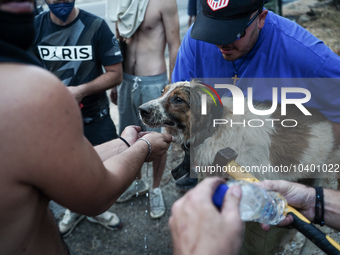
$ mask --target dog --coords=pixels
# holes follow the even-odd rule
[[[313,177],[315,172],[297,169],[299,165],[303,166],[312,164],[316,166],[328,163],[338,163],[333,159],[338,156],[339,150],[334,141],[331,122],[316,110],[310,109],[313,117],[304,115],[299,109],[292,107],[287,107],[287,115],[283,117],[280,113],[280,107],[271,115],[260,116],[252,114],[245,104],[245,115],[233,115],[233,102],[231,97],[222,98],[223,112],[212,109],[208,115],[192,114],[200,111],[200,92],[197,88],[203,86],[198,83],[180,82],[168,85],[164,88],[162,96],[139,106],[140,117],[144,124],[153,127],[164,127],[166,132],[174,136],[177,143],[181,144],[184,150],[189,151],[191,143],[197,145],[195,164],[202,165],[212,164],[216,153],[227,146],[238,152],[237,162],[242,166],[293,166],[288,174],[282,171],[266,173],[260,173],[254,172],[255,177],[261,180],[266,179],[284,179],[292,181],[296,181],[300,179]],[[227,120],[231,123],[245,123],[232,126],[226,125],[220,125],[214,129],[212,121],[217,118]],[[294,127],[286,127],[282,125],[283,119],[298,120],[299,124]],[[247,124],[255,120],[264,126],[256,127]],[[258,104],[256,109],[267,109],[268,105]],[[207,135],[205,130],[214,130],[213,134]],[[192,130],[203,131],[192,134]],[[208,108],[212,108],[211,99]]]
[[[164,89],[161,97],[141,105],[139,109],[140,117],[144,124],[153,127],[163,126],[167,132],[175,137],[175,141],[181,145],[186,154],[195,153],[191,162],[196,166],[209,165],[213,163],[216,154],[221,148],[230,147],[239,154],[236,160],[238,164],[250,170],[259,170],[266,165],[267,169],[276,167],[279,171],[255,171],[251,172],[258,180],[271,179],[282,179],[314,185],[321,180],[309,179],[315,177],[316,167],[331,166],[339,168],[340,150],[335,144],[332,128],[332,123],[316,110],[308,109],[313,116],[306,116],[297,108],[292,105],[287,108],[287,115],[281,117],[280,106],[272,114],[259,116],[252,113],[246,104],[244,115],[233,115],[233,99],[229,97],[222,98],[222,106],[217,108],[212,99],[208,97],[207,107],[209,114],[201,115],[201,100],[202,88],[207,88],[198,82],[191,82],[179,82],[167,85]],[[247,223],[245,241],[248,243],[240,254],[274,254],[283,233],[286,229],[273,230],[276,234],[263,232],[257,224]],[[256,109],[265,110],[270,107],[265,104],[257,104]],[[287,120],[297,120],[288,126]],[[216,125],[216,120],[225,123]],[[261,248],[265,246],[269,248],[265,251]],[[329,185],[326,180],[323,186]],[[293,232],[288,236],[292,236],[297,232]],[[274,241],[268,241],[270,237]],[[234,126],[229,125],[236,122]]]

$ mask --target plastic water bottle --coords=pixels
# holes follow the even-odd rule
[[[213,196],[213,201],[215,205],[219,208],[221,208],[223,201],[224,196],[226,193],[229,187],[236,185],[240,186],[242,190],[242,196],[239,208],[242,221],[253,221],[273,225],[277,224],[285,218],[287,211],[287,202],[285,198],[281,194],[272,191],[268,191],[253,184],[249,182],[238,180],[229,181],[225,184],[220,185],[216,190]]]

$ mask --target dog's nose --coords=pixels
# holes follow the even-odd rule
[[[150,108],[144,105],[140,105],[142,106],[139,106],[139,111],[142,118],[147,118],[149,117],[151,113]]]

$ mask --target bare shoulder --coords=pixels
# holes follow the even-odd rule
[[[149,1],[145,17],[145,19],[147,19],[151,17],[155,17],[159,16],[160,17],[166,15],[166,16],[170,16],[175,13],[177,13],[177,5],[176,0],[163,1],[155,0],[149,0]]]
[[[81,118],[80,112],[75,101],[66,88],[56,76],[41,68],[27,65],[15,64],[1,64],[0,67],[0,87],[1,91],[0,96],[0,137],[2,141],[0,160],[12,170],[11,174],[24,178],[23,169],[28,173],[32,170],[37,171],[42,171],[46,165],[40,164],[47,158],[46,151],[62,139],[66,140],[71,138],[63,138],[61,130],[68,128],[68,133],[75,137],[79,137],[82,129]]]
[[[62,109],[68,109],[67,111],[80,117],[79,110],[74,99],[67,89],[57,77],[42,68],[34,66],[17,64],[5,64],[0,66],[0,75],[2,78],[0,82],[0,89],[2,92],[0,96],[0,118],[4,120],[14,118],[14,116],[21,117],[13,119],[12,124],[17,125],[21,122],[27,126],[29,125],[36,126],[36,129],[45,128],[46,121],[55,118],[60,118]],[[9,127],[0,124],[1,129]],[[41,122],[42,125],[38,125],[34,121]]]
[[[17,107],[23,107],[34,111],[35,107],[27,107],[30,106],[39,106],[39,104],[44,104],[45,108],[49,108],[49,104],[45,104],[47,100],[51,100],[55,97],[67,95],[67,90],[58,78],[51,73],[39,67],[29,65],[13,64],[0,64],[0,74],[2,78],[0,82],[0,88],[2,92],[0,96],[0,106],[9,105],[7,106],[12,106],[10,110],[13,112],[19,108]],[[2,106],[1,108],[0,114],[4,114]],[[20,115],[20,112],[16,113]]]
[[[148,32],[151,30],[154,30],[163,31],[163,23],[169,23],[174,18],[178,17],[177,14],[177,5],[176,0],[163,1],[155,0],[149,0],[148,6],[145,15],[143,23],[141,25],[141,30],[143,33]]]
[[[168,0],[170,1],[165,1],[164,8],[165,9],[168,11],[175,12],[177,12],[177,4],[176,0]],[[163,2],[162,3],[163,5]]]

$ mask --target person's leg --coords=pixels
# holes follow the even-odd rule
[[[131,199],[132,197],[146,194],[149,190],[149,186],[147,182],[142,178],[141,179],[141,174],[139,174],[129,187],[116,201],[116,202],[120,203],[121,202],[125,202]]]
[[[64,215],[62,219],[58,224],[59,228],[59,231],[62,237],[66,237],[70,235],[78,223],[80,223],[85,217],[86,216],[82,215],[72,212],[68,209],[66,209],[64,213]]]
[[[162,157],[154,161],[153,162],[153,183],[152,188],[156,188],[160,186],[161,181],[164,171],[166,163],[167,158],[167,154],[164,154]]]
[[[167,158],[167,154],[164,154],[161,158],[154,161],[153,162],[153,185],[151,190],[150,191],[149,199],[150,205],[150,216],[153,218],[159,218],[163,216],[165,212],[165,205],[161,188],[160,187],[161,181],[164,171],[166,163]]]
[[[153,184],[150,190],[149,198],[150,210],[150,216],[153,218],[159,218],[163,216],[165,212],[165,205],[163,196],[162,191],[160,186],[166,163],[167,158],[167,154],[164,154],[162,157],[153,161]],[[160,75],[149,77],[143,77],[144,79],[143,83],[141,86],[141,95],[139,103],[138,101],[138,106],[144,103],[148,102],[161,96],[163,88],[168,84],[168,81],[166,73]],[[162,132],[161,128],[151,128],[143,126],[147,131],[151,131]],[[142,124],[140,120],[141,126]]]
[[[120,229],[123,225],[123,224],[120,219],[116,214],[109,211],[107,211],[94,217],[86,217],[88,221],[99,224],[110,230],[116,230]]]
[[[124,77],[122,83],[117,87],[117,91],[118,95],[117,102],[119,114],[119,136],[127,126],[132,125],[136,125],[137,123],[134,114],[133,115],[132,98],[133,80],[132,76],[125,73],[124,72]]]
[[[120,128],[119,126],[120,134],[126,126],[131,125],[136,125],[141,126],[139,120],[138,109],[135,105],[136,100],[139,100],[139,96],[142,92],[139,86],[142,80],[140,77],[124,73],[124,78],[123,83],[119,86],[118,91],[118,103],[120,118]],[[136,179],[122,195],[118,198],[116,202],[124,202],[130,200],[132,197],[142,195],[148,192],[149,186],[147,182],[142,179],[141,172],[136,177]]]
[[[141,126],[143,130],[161,132],[161,128],[148,128],[142,123],[139,117],[139,106],[144,103],[159,97],[162,93],[163,88],[168,84],[167,75],[165,73],[160,75],[143,77],[139,77],[125,74],[124,79],[129,81],[130,85],[132,88],[131,93],[132,105],[129,118],[133,119],[134,117],[135,124]],[[150,203],[150,215],[154,218],[159,218],[165,213],[165,206],[161,188],[160,187],[161,180],[164,172],[167,157],[164,155],[163,157],[153,162],[153,187],[150,191],[149,199]],[[118,202],[123,202],[128,200],[137,195],[145,194],[149,189],[148,183],[143,180],[143,178],[139,178],[131,184],[129,188],[125,191],[117,201]]]

